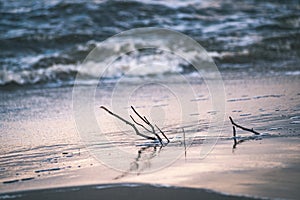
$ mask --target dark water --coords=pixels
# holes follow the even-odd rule
[[[57,86],[72,83],[78,70],[77,66],[98,43],[115,34],[129,29],[141,27],[160,27],[167,28],[184,33],[196,40],[209,52],[222,72],[230,71],[242,71],[253,73],[299,75],[300,71],[299,63],[300,59],[300,1],[267,1],[252,0],[247,1],[217,0],[197,1],[193,0],[183,1],[157,1],[153,0],[135,1],[112,1],[92,0],[88,1],[78,0],[69,1],[55,0],[48,1],[44,0],[17,1],[5,0],[0,2],[0,85],[4,86],[13,84],[26,85],[51,83]],[[184,68],[189,66],[179,66]]]

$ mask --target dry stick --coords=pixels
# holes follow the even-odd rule
[[[144,117],[143,121],[144,119],[146,123],[149,124],[150,123],[144,115]]]
[[[235,123],[231,117],[229,115],[229,118],[232,124],[238,128],[242,129],[243,130],[251,132],[257,135],[260,135],[260,132],[259,134],[256,130],[255,132],[253,128],[252,129],[246,128]]]
[[[236,131],[235,126],[231,126],[233,127],[233,136],[234,142],[233,149],[235,149],[238,143],[237,142],[236,135]]]
[[[148,122],[147,124],[151,127],[152,131],[151,133],[155,134],[157,138],[161,144],[162,145],[163,145],[161,137],[156,133],[153,125],[149,122],[145,116],[144,115],[144,119]]]
[[[146,130],[146,131],[151,132],[150,130],[145,127],[145,126],[141,124],[136,121],[135,120],[130,114],[130,118],[131,118],[133,122],[142,127]]]
[[[132,109],[139,118],[143,120],[146,124],[150,124],[148,120],[147,120],[145,116],[144,117],[144,118],[137,112],[133,106],[131,106]]]
[[[125,123],[129,125],[135,130],[136,134],[143,137],[147,139],[156,140],[156,138],[144,135],[145,134],[140,133],[133,123],[132,123],[128,121],[116,114],[112,112],[105,107],[103,106],[101,106],[99,107],[103,109],[113,116],[117,118]]]
[[[185,161],[186,159],[186,146],[185,137],[185,133],[184,128],[182,128],[183,132],[184,145],[185,155]]]
[[[170,141],[163,131],[155,124],[156,127],[161,133],[165,138],[167,141],[168,144]]]
[[[138,125],[142,127],[147,131],[156,135],[157,138],[161,144],[162,145],[163,145],[162,140],[155,132],[155,130],[153,129],[151,124],[147,124],[152,128],[152,131],[151,131],[145,127],[145,126],[141,124],[136,121],[135,120],[130,114],[131,119]]]
[[[247,129],[247,131],[251,130],[254,130],[252,129],[248,129],[246,128],[244,129],[244,127],[241,128],[241,126],[236,124],[237,123],[234,123],[231,117],[229,117],[233,125],[232,128],[233,126],[233,138],[234,142],[233,149],[235,149],[237,145],[245,141],[246,140],[241,140],[237,141],[236,136],[236,130],[235,126],[238,126],[239,128],[243,129],[243,130]],[[251,132],[253,131],[249,131]]]
[[[149,132],[154,134],[157,138],[161,144],[162,145],[163,145],[161,137],[156,133],[153,125],[149,122],[145,116],[143,117],[135,110],[133,106],[131,106],[132,109],[138,117],[144,121],[152,130],[152,131],[149,130],[145,128],[145,130],[147,130]],[[138,123],[136,123],[139,125],[142,125]],[[143,125],[142,127],[144,127]]]

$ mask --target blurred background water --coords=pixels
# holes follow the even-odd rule
[[[0,4],[0,86],[5,87],[9,85],[31,85],[50,84],[56,87],[72,84],[79,67],[78,66],[92,49],[102,41],[122,31],[134,28],[145,27],[159,27],[171,29],[188,35],[200,43],[214,59],[222,73],[241,71],[252,74],[279,75],[300,75],[299,63],[300,57],[300,2],[295,0],[287,1],[266,1],[253,0],[245,1],[221,0],[197,1],[193,0],[181,1],[159,1],[151,0],[133,1],[75,0],[71,1],[55,0],[48,1],[44,0],[15,1],[3,0]],[[192,67],[179,61],[171,64],[177,65],[175,70],[185,73],[192,73]],[[168,70],[156,71],[157,74],[174,74],[173,67]],[[143,73],[135,76],[145,76],[150,75]],[[121,65],[129,60],[121,60]],[[96,78],[89,74],[91,79]],[[109,74],[113,77],[117,74]]]

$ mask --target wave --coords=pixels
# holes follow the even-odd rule
[[[139,51],[131,52],[120,57],[108,66],[104,66],[103,63],[93,62],[95,61],[81,62],[75,62],[67,56],[57,54],[53,54],[49,56],[41,55],[34,57],[25,57],[21,59],[23,66],[22,68],[6,68],[0,69],[0,86],[15,85],[27,85],[46,84],[54,86],[73,85],[77,76],[77,80],[84,84],[95,84],[101,79],[107,79],[116,81],[120,78],[139,78],[155,76],[166,76],[176,74],[183,74],[193,76],[196,70],[193,66],[184,59],[169,52],[159,50],[155,50],[155,52],[147,53]],[[241,63],[248,63],[247,57],[251,54],[246,49],[241,52],[208,52],[208,55],[213,58],[216,62],[223,61],[236,64],[224,65],[219,70],[224,71],[241,70],[246,71]],[[290,63],[290,65],[284,64],[290,68],[282,71],[283,66],[278,71],[273,71],[272,74],[277,75],[299,76],[299,70],[297,70],[296,63]],[[87,52],[90,48],[91,44],[96,45],[92,42],[85,46],[81,45],[77,46],[77,50]],[[190,52],[190,60],[194,57],[194,52]]]
[[[4,86],[8,84],[27,85],[46,83],[54,83],[59,85],[64,84],[73,84],[73,83],[77,75],[80,79],[89,81],[93,80],[97,81],[99,78],[110,79],[117,79],[124,76],[127,77],[135,77],[156,76],[183,72],[183,66],[186,62],[181,58],[177,57],[172,54],[165,52],[161,52],[154,54],[147,55],[142,55],[138,52],[133,52],[129,55],[123,55],[115,61],[109,66],[105,66],[101,63],[90,61],[84,63],[66,64],[54,64],[48,67],[44,62],[48,60],[52,61],[58,60],[62,60],[62,58],[55,58],[51,57],[49,58],[41,56],[36,58],[32,58],[30,57],[26,59],[28,64],[35,63],[36,68],[32,68],[28,67],[24,69],[16,71],[8,70],[6,69],[0,70],[0,85]],[[104,72],[99,75],[99,71]]]
[[[166,28],[181,32],[191,37],[200,43],[211,55],[221,71],[235,72],[236,70],[259,73],[266,73],[273,71],[284,74],[295,75],[299,69],[298,64],[300,60],[299,28],[300,24],[299,1],[290,1],[283,4],[276,1],[266,3],[258,0],[238,2],[217,0],[209,1],[157,1],[153,0],[133,1],[111,1],[101,0],[85,1],[81,0],[67,1],[58,0],[54,1],[41,0],[37,2],[27,1],[0,1],[0,50],[0,85],[4,86],[12,84],[24,85],[46,83],[57,83],[68,84],[74,80],[77,73],[82,73],[79,66],[91,50],[102,41],[116,34],[129,29],[152,26]],[[147,68],[134,72],[136,63],[131,59],[131,67],[123,61],[113,69],[108,70],[108,77],[117,77],[123,74],[134,76],[149,76],[182,72],[187,73],[193,72],[193,67],[176,58],[167,57],[165,61],[159,61],[163,67]],[[94,79],[95,75],[88,72],[87,76]],[[140,56],[147,60],[155,58]]]

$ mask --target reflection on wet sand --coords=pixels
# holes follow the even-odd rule
[[[128,170],[124,172],[120,175],[114,178],[116,180],[124,177],[130,173],[132,173],[136,172],[137,176],[138,175],[143,171],[146,169],[151,167],[151,159],[159,155],[160,152],[163,147],[162,145],[157,145],[153,146],[147,146],[141,147],[138,151],[137,157],[130,163],[130,166]]]

